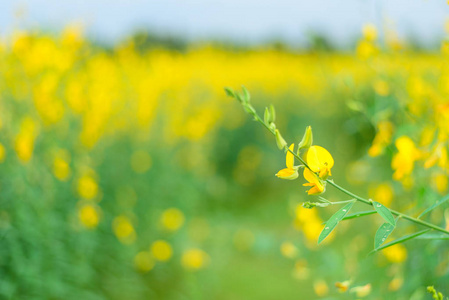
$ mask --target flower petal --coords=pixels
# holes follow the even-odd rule
[[[318,146],[311,146],[308,150],[306,160],[307,158],[307,163],[311,169],[311,170],[315,172],[319,172],[322,168],[326,167],[330,170],[333,166],[334,165],[334,161],[331,155],[325,148]]]
[[[299,175],[296,169],[292,169],[287,168],[280,170],[280,171],[274,175],[282,179],[292,180],[296,179]]]

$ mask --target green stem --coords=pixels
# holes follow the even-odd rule
[[[388,208],[391,212],[393,214],[400,217],[408,220],[414,223],[425,226],[444,233],[449,234],[449,231],[435,225],[410,216],[404,214],[394,210]],[[373,205],[371,201],[367,200],[356,195],[347,190],[330,180],[329,179],[325,181],[327,182],[342,192],[357,199],[358,200],[366,204],[371,206]]]
[[[438,226],[404,214],[394,210],[388,208],[391,212],[393,214],[400,217],[419,225],[425,226],[427,227],[449,235],[449,231],[446,230]],[[337,184],[332,180],[327,179],[326,182],[347,195],[354,198],[359,201],[367,205],[373,206],[371,201],[363,198],[345,189]],[[286,146],[284,150],[289,152],[293,154],[295,158],[299,161],[306,167],[310,170],[310,168],[306,162],[298,155],[292,151]],[[254,113],[253,115],[256,121],[260,123],[270,131],[275,136],[275,132],[261,119],[257,113]],[[346,201],[342,201],[339,203],[346,203]],[[332,204],[336,204],[340,202],[335,202]]]

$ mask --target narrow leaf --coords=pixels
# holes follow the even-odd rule
[[[369,215],[377,213],[378,212],[374,211],[370,210],[371,211],[363,211],[350,214],[344,217],[342,220],[347,220],[352,219]]]
[[[438,201],[428,208],[421,213],[418,217],[419,218],[420,218],[424,215],[431,211],[443,203],[449,200],[449,195],[446,196]]]
[[[372,254],[379,251],[394,245],[397,244],[402,243],[408,240],[412,239],[421,235],[431,230],[432,229],[426,229],[400,238],[392,241],[371,251],[368,255]]]
[[[385,220],[386,221],[394,227],[396,226],[396,223],[394,218],[392,214],[389,209],[385,207],[385,206],[378,202],[373,201],[373,206],[374,208]]]
[[[355,202],[351,202],[339,210],[334,214],[332,216],[326,223],[324,228],[320,234],[319,238],[318,239],[318,244],[322,242],[333,230],[349,211],[353,205],[354,203]]]
[[[449,235],[445,234],[433,233],[435,234],[430,233],[429,234],[425,234],[418,237],[417,238],[417,239],[438,240],[449,240]]]
[[[395,227],[389,223],[383,223],[379,228],[376,233],[374,241],[374,248],[376,249],[385,242],[385,241],[390,234],[391,234]]]

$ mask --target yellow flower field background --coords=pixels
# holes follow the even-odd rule
[[[373,237],[382,220],[374,215],[342,223],[329,239],[317,246],[317,238],[334,207],[307,209],[300,204],[310,199],[301,183],[278,180],[274,174],[285,167],[285,155],[277,150],[274,139],[248,118],[239,104],[225,95],[223,86],[238,88],[243,85],[251,91],[252,103],[260,110],[272,103],[276,106],[277,124],[286,139],[299,142],[307,125],[313,126],[315,141],[331,152],[335,162],[332,171],[333,179],[365,196],[415,216],[448,193],[449,77],[449,44],[443,41],[440,49],[425,52],[414,49],[388,31],[381,42],[373,25],[364,27],[357,43],[352,51],[292,50],[271,46],[249,48],[190,43],[186,49],[158,46],[142,47],[135,38],[107,47],[90,42],[75,25],[55,34],[36,31],[17,31],[0,41],[0,291],[1,299],[360,299],[428,299],[425,288],[430,284],[449,294],[449,249],[447,241],[416,239],[368,256],[373,247]],[[443,204],[423,218],[447,229],[449,209]],[[349,200],[329,188],[325,198],[337,201]],[[398,223],[403,233],[417,229],[412,224]]]

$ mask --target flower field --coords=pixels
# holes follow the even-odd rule
[[[301,204],[314,198],[313,191],[325,189],[306,177],[293,182],[276,179],[296,174],[290,158],[277,149],[275,139],[249,118],[237,101],[226,96],[223,87],[248,88],[253,105],[260,111],[272,103],[276,108],[276,124],[285,139],[299,142],[307,126],[312,126],[314,142],[331,152],[332,179],[359,194],[415,217],[448,194],[449,88],[449,44],[444,40],[436,51],[416,50],[389,34],[382,43],[374,26],[366,26],[352,51],[288,50],[272,46],[241,48],[192,43],[182,50],[165,47],[140,48],[134,39],[107,48],[89,41],[78,27],[69,26],[56,35],[38,31],[17,31],[0,41],[0,299],[322,299],[431,299],[425,288],[430,285],[449,296],[449,241],[425,235],[371,254],[374,236],[383,219],[375,215],[342,222],[323,243],[316,244],[325,221],[336,211],[334,207],[305,209]],[[420,218],[449,230],[449,208],[445,201]],[[422,229],[417,225],[399,220],[390,240]],[[346,201],[348,197],[328,187],[322,196],[331,201]],[[365,210],[354,204],[353,211]]]

